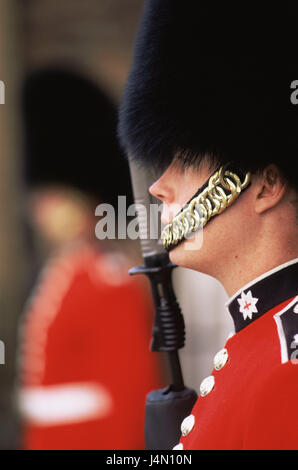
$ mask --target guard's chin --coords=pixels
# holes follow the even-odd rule
[[[203,239],[203,231],[199,230],[190,238],[185,240],[180,243],[169,252],[169,257],[172,262],[177,265],[186,268],[198,270],[199,261],[202,255]]]
[[[173,264],[174,264],[181,267],[193,269],[194,261],[194,256],[191,256],[190,252],[186,250],[184,246],[185,242],[182,242],[177,246],[172,249],[169,253],[169,257]]]

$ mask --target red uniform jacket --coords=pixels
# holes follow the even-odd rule
[[[157,357],[149,351],[152,321],[152,312],[147,303],[144,291],[138,280],[129,278],[127,264],[119,255],[101,254],[91,246],[85,245],[60,256],[52,261],[45,270],[31,300],[22,328],[20,357],[21,373],[20,408],[24,418],[23,445],[24,449],[144,449],[144,417],[145,395],[151,390],[162,385]]]
[[[184,420],[181,427],[182,437],[177,449],[247,450],[258,449],[298,449],[298,259],[272,270],[246,286],[233,297],[227,305],[235,323],[235,334],[229,338],[224,348],[214,357],[214,368],[210,376],[202,382],[199,397],[190,416]]]

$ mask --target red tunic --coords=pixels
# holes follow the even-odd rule
[[[119,255],[100,254],[92,246],[85,246],[62,255],[52,261],[45,270],[30,303],[23,326],[20,356],[21,366],[21,382],[20,407],[24,417],[24,449],[144,449],[144,417],[145,395],[151,390],[162,385],[160,369],[156,356],[149,351],[151,332],[152,312],[147,303],[145,294],[139,280],[130,278],[127,273],[128,267]]]
[[[201,383],[201,394],[194,407],[190,416],[185,419],[182,425],[182,437],[177,449],[239,450],[266,449],[298,449],[298,294],[298,259],[272,270],[246,286],[231,299],[227,306],[234,320],[236,334],[228,339],[223,350],[216,355],[214,361],[215,365],[210,378]]]

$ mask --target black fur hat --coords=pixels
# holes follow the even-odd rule
[[[56,67],[50,67],[31,73],[25,80],[23,90],[23,109],[25,136],[25,179],[28,186],[33,187],[54,184],[66,185],[78,189],[102,202],[117,204],[117,195],[127,195],[132,201],[129,171],[127,162],[124,157],[119,145],[116,134],[117,122],[117,108],[110,98],[92,81],[73,70]]]
[[[120,110],[118,132],[121,144],[130,158],[135,158],[146,166],[153,165],[162,170],[168,166],[175,155],[180,155],[186,164],[198,161],[207,153],[214,157],[220,163],[233,162],[244,170],[260,169],[269,163],[276,163],[292,183],[297,185],[297,179],[293,169],[297,169],[298,149],[298,106],[291,101],[291,83],[298,79],[298,62],[295,50],[297,31],[297,7],[288,3],[264,4],[264,11],[260,2],[217,3],[198,0],[147,0],[136,41],[132,68],[126,86]]]

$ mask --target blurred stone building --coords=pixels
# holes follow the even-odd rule
[[[22,33],[22,54],[26,70],[40,67],[51,64],[75,67],[96,79],[108,90],[115,99],[119,99],[128,70],[132,54],[132,48],[139,17],[143,6],[143,0],[66,0],[62,2],[58,0],[18,0],[20,7],[20,18]]]

